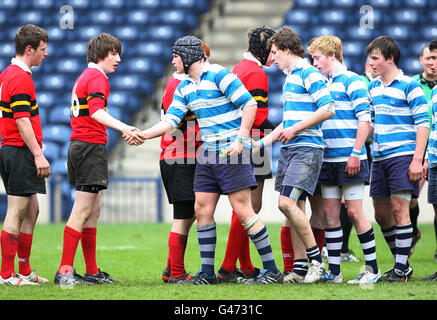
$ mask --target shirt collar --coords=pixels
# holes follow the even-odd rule
[[[108,78],[106,74],[106,73],[98,66],[99,65],[93,62],[89,62],[88,64],[88,68],[92,68],[97,69],[102,72],[105,76],[107,78]]]
[[[262,67],[262,65],[260,61],[256,58],[249,52],[244,52],[243,54],[243,58],[247,60],[253,61],[253,62],[257,63],[257,65]]]
[[[178,80],[182,80],[181,81],[186,79],[187,78],[187,74],[183,73],[180,73],[174,72],[173,75],[174,78]]]
[[[26,72],[30,74],[32,74],[32,72],[28,66],[27,65],[27,64],[22,61],[21,60],[14,57],[13,59],[12,57],[11,64],[12,64],[16,65],[22,69]]]
[[[400,81],[402,77],[404,74],[402,70],[400,69],[398,69],[398,72],[394,79],[393,78],[392,82],[387,85],[387,86],[391,85],[394,81]],[[383,83],[382,78],[381,76],[377,76],[374,80],[380,81],[379,82],[383,85],[384,85]]]

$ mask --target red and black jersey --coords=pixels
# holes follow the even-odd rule
[[[110,93],[110,89],[108,80],[105,74],[98,68],[96,64],[90,63],[88,68],[84,70],[75,83],[72,92],[70,119],[72,129],[71,140],[79,140],[91,143],[103,144],[107,144],[107,136],[106,127],[90,117],[97,111],[101,109],[106,111],[108,98]]]
[[[264,130],[274,128],[268,119],[268,78],[261,64],[257,62],[255,58],[250,59],[246,57],[234,67],[233,72],[242,82],[246,88],[251,94],[257,103],[257,113],[254,122],[252,126],[251,137],[259,135],[252,130],[257,128],[260,136],[264,136]]]
[[[161,138],[161,148],[162,150],[160,160],[169,159],[191,159],[196,158],[197,149],[201,146],[202,143],[200,139],[200,130],[194,114],[190,110],[176,128],[169,133],[164,134]],[[162,111],[165,114],[171,104],[175,90],[185,76],[175,73],[168,81],[165,87],[161,105]]]
[[[42,140],[43,136],[38,106],[36,98],[34,83],[32,79],[30,70],[27,66],[25,71],[20,62],[15,63],[13,58],[13,63],[3,71],[0,76],[0,108],[1,112],[0,133],[2,140],[1,145],[21,146],[25,146],[25,143],[21,136],[16,123],[16,119],[24,117],[29,117],[38,144],[42,147]]]

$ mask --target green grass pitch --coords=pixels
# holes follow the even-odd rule
[[[409,283],[390,283],[382,282],[368,288],[349,285],[345,283],[338,285],[321,283],[308,285],[286,284],[282,285],[250,286],[238,284],[225,284],[213,286],[184,286],[164,284],[161,279],[161,273],[166,263],[168,248],[167,244],[170,224],[102,224],[98,226],[97,241],[97,253],[98,267],[120,281],[115,285],[82,286],[66,289],[53,284],[53,278],[61,260],[63,231],[64,224],[36,225],[30,265],[38,274],[49,279],[50,284],[30,287],[16,287],[0,286],[0,300],[172,300],[228,300],[232,301],[289,300],[435,300],[437,296],[437,282],[425,282],[418,280],[437,271],[437,263],[433,261],[437,245],[432,224],[419,225],[422,236],[410,261],[414,271],[414,278]],[[194,275],[200,267],[200,257],[194,225],[189,237],[186,253],[186,270]],[[393,267],[393,259],[378,226],[374,226],[376,238],[378,263],[382,273]],[[230,224],[218,224],[217,229],[216,261],[215,266],[217,272],[223,260]],[[283,271],[280,242],[280,224],[267,224],[268,229],[277,265]],[[342,272],[345,282],[356,277],[364,263],[348,263],[342,264]],[[363,255],[354,229],[350,239],[350,247],[363,262]],[[78,273],[83,274],[85,270],[80,244],[76,253],[75,266]],[[251,245],[252,260],[255,266],[261,267],[261,262],[252,243]]]

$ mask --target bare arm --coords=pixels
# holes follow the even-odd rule
[[[243,142],[249,135],[250,130],[252,127],[255,117],[257,109],[257,105],[252,105],[244,108],[241,123],[240,129],[238,133],[237,138],[233,143],[226,148],[226,153],[230,156],[239,155],[243,148]]]
[[[412,161],[409,168],[409,176],[410,180],[414,182],[420,180],[424,174],[424,169],[422,163],[428,139],[429,129],[428,127],[418,127],[416,137],[416,146]]]
[[[358,126],[355,143],[353,149],[358,151],[358,149],[360,153],[369,135],[370,127],[370,123],[366,121],[361,121]],[[351,155],[348,160],[346,167],[346,171],[349,175],[350,176],[356,175],[360,170],[360,160],[359,156],[353,156]]]
[[[26,145],[33,154],[34,158],[35,165],[37,169],[37,176],[42,178],[46,178],[50,176],[50,167],[49,163],[45,157],[37,141],[29,118],[24,117],[16,119],[16,123],[21,136],[24,141]]]
[[[163,135],[172,129],[172,127],[170,123],[161,120],[161,121],[156,124],[148,129],[143,130],[142,133],[145,139],[152,139]]]

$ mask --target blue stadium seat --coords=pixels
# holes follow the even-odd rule
[[[70,42],[65,44],[66,48],[66,53],[67,51],[68,56],[75,57],[79,57],[84,58],[84,63],[87,61],[85,60],[87,53],[86,42]]]
[[[43,138],[47,141],[58,142],[56,143],[62,144],[70,141],[71,129],[71,127],[65,125],[49,124],[44,127],[43,128]]]
[[[156,24],[170,25],[179,26],[180,30],[181,29],[189,30],[197,28],[197,17],[194,13],[181,10],[169,9],[171,10],[165,10],[158,12]]]
[[[48,141],[43,141],[42,148],[43,153],[47,160],[51,163],[59,158],[60,154],[60,151],[61,147],[56,143]]]
[[[96,1],[88,0],[56,0],[55,6],[56,8],[60,8],[64,5],[68,5],[72,6],[74,10],[81,9],[90,9],[94,6],[92,6],[93,2],[97,2]]]
[[[0,43],[0,57],[2,58],[6,58],[10,60],[11,58],[15,56],[15,47],[13,43],[3,42],[5,43]]]
[[[432,0],[401,0],[403,1],[398,1],[399,3],[402,7],[408,7],[422,9],[426,9],[426,7],[430,4],[428,3],[436,2]]]
[[[4,70],[10,63],[10,59],[0,58],[0,70]]]
[[[54,124],[70,125],[70,107],[68,106],[64,106],[60,105],[56,107],[51,109],[50,110],[48,117],[48,122],[51,124],[56,125]]]
[[[171,49],[170,45],[164,45],[163,43],[156,41],[152,42],[148,41],[147,42],[135,43],[129,47],[133,54],[139,57],[152,57],[158,59],[164,60],[169,63],[172,56]]]
[[[209,0],[172,0],[172,7],[179,9],[183,9],[187,11],[187,12],[206,13],[209,8]]]
[[[435,10],[430,10],[430,11],[427,15],[425,21],[426,19],[426,22],[430,24],[435,24],[433,25],[437,24],[437,11]]]
[[[409,57],[405,57],[401,58],[399,65],[402,70],[403,70],[404,74],[411,76],[419,73],[423,71],[423,68],[419,61],[419,57],[407,56]]]
[[[375,34],[373,30],[371,29],[362,28],[359,26],[352,26],[348,28],[347,29],[347,38],[343,39],[345,40],[349,39],[351,40],[360,40],[364,41],[368,43],[375,38]]]
[[[130,113],[140,111],[142,106],[140,99],[138,95],[133,95],[130,91],[115,90],[111,90],[111,93],[109,97],[108,104],[108,109],[110,114],[113,107],[121,110],[125,110],[130,116]]]
[[[338,30],[335,26],[331,25],[317,25],[319,26],[314,26],[309,29],[309,32],[308,37],[310,38],[325,35],[337,35],[339,34]]]
[[[106,0],[101,3],[101,6],[105,8],[118,9],[118,10],[123,9],[123,0]]]
[[[54,26],[49,26],[46,28],[45,29],[47,32],[49,36],[50,41],[64,41],[68,39],[69,34],[69,30],[65,30],[60,28],[59,25],[52,25]]]
[[[346,57],[352,56],[353,57],[361,56],[366,55],[366,45],[361,41],[344,41],[343,44],[343,55]]]
[[[274,126],[276,126],[282,122],[283,116],[282,108],[275,108],[277,107],[271,108],[270,106],[269,111],[269,115],[268,117]]]
[[[127,61],[122,65],[127,67],[127,72],[132,73],[139,73],[145,76],[160,77],[164,74],[164,68],[163,64],[153,59],[147,58],[134,58]]]
[[[111,87],[115,90],[119,90],[134,91],[137,93],[141,92],[143,94],[146,92],[151,92],[153,88],[153,84],[146,76],[132,75],[126,74],[128,75],[119,75],[111,80]]]
[[[73,80],[68,76],[61,74],[49,74],[44,77],[43,81],[41,81],[41,89],[44,90],[71,90],[74,84],[74,80]]]
[[[413,56],[420,57],[421,54],[424,46],[430,42],[426,41],[417,41],[415,42],[410,43],[410,54]]]
[[[44,127],[47,123],[47,114],[48,116],[47,108],[39,106],[38,110],[40,118],[41,125]]]
[[[56,2],[53,0],[32,0],[34,1],[29,1],[30,3],[31,8],[34,10],[40,10],[44,9],[45,10],[53,9],[60,10],[58,9],[60,8],[55,6]]]
[[[320,15],[321,23],[328,24],[335,24],[333,25],[341,24],[345,24],[348,19],[348,12],[340,9],[327,9],[322,11],[321,11],[319,15]]]
[[[317,0],[298,0],[296,1],[295,2],[295,8],[302,8],[315,9],[322,5],[321,1]]]
[[[423,18],[421,17],[420,16],[419,12],[413,9],[402,9],[398,10],[395,10],[391,15],[392,18],[394,23],[401,24],[415,25],[420,24],[420,23]]]
[[[134,0],[136,6],[140,8],[150,10],[155,10],[164,7],[164,6],[166,3],[165,1],[159,0]]]
[[[430,25],[428,26],[424,26],[419,29],[418,30],[417,34],[418,36],[420,35],[423,40],[428,42],[436,38],[437,38],[437,26],[435,25]]]
[[[329,3],[330,7],[339,8],[349,9],[354,8],[357,6],[357,1],[355,0],[329,0],[331,1],[326,1]]]
[[[77,36],[77,40],[87,41],[93,37],[94,37],[103,32],[104,32],[104,30],[102,26],[92,25],[87,25],[89,26],[85,26],[77,27],[77,30],[75,30],[75,35]]]
[[[387,35],[399,41],[406,40],[410,39],[411,35],[411,30],[408,26],[399,24],[397,25],[390,25],[383,28],[383,32]]]
[[[185,35],[185,32],[181,30],[177,27],[168,25],[162,25],[160,26],[153,26],[147,30],[148,31],[143,33],[146,34],[148,40],[151,41],[155,40],[156,41],[162,41],[173,44],[175,40]]]
[[[132,40],[130,41],[137,40],[142,40],[144,39],[143,34],[144,36],[145,32],[142,32],[141,28],[131,25],[124,25],[126,26],[116,27],[112,30],[112,34],[120,40],[122,41],[127,40]]]
[[[366,1],[368,2],[367,4],[375,8],[388,8],[392,6],[392,1],[390,0],[370,0]],[[393,5],[395,3],[396,1],[393,1]]]
[[[10,14],[6,11],[2,11],[0,8],[0,26],[5,26],[9,23],[11,18]]]
[[[78,76],[82,70],[87,65],[80,60],[78,59],[66,58],[64,59],[58,59],[56,62],[56,71],[60,73],[66,73]]]
[[[50,21],[50,17],[46,16],[48,15],[43,15],[42,11],[37,11],[33,10],[33,11],[22,12],[17,15],[17,21],[19,25],[30,24],[41,25],[42,21],[46,23]]]
[[[284,17],[284,23],[287,25],[307,25],[313,22],[313,18],[315,17],[309,10],[301,9],[294,9],[287,12]]]
[[[0,10],[15,10],[17,8],[19,1],[17,0],[0,0]]]
[[[116,18],[120,16],[120,14],[121,13],[106,9],[102,9],[104,10],[98,10],[89,12],[87,19],[94,25],[113,25],[117,23]]]
[[[59,99],[57,94],[53,92],[49,91],[37,91],[36,94],[38,104],[40,107],[49,108],[53,107],[54,106],[58,103]]]
[[[135,25],[149,25],[153,23],[154,23],[154,21],[153,17],[154,17],[153,13],[147,10],[132,10],[126,13],[126,19],[125,23]]]

